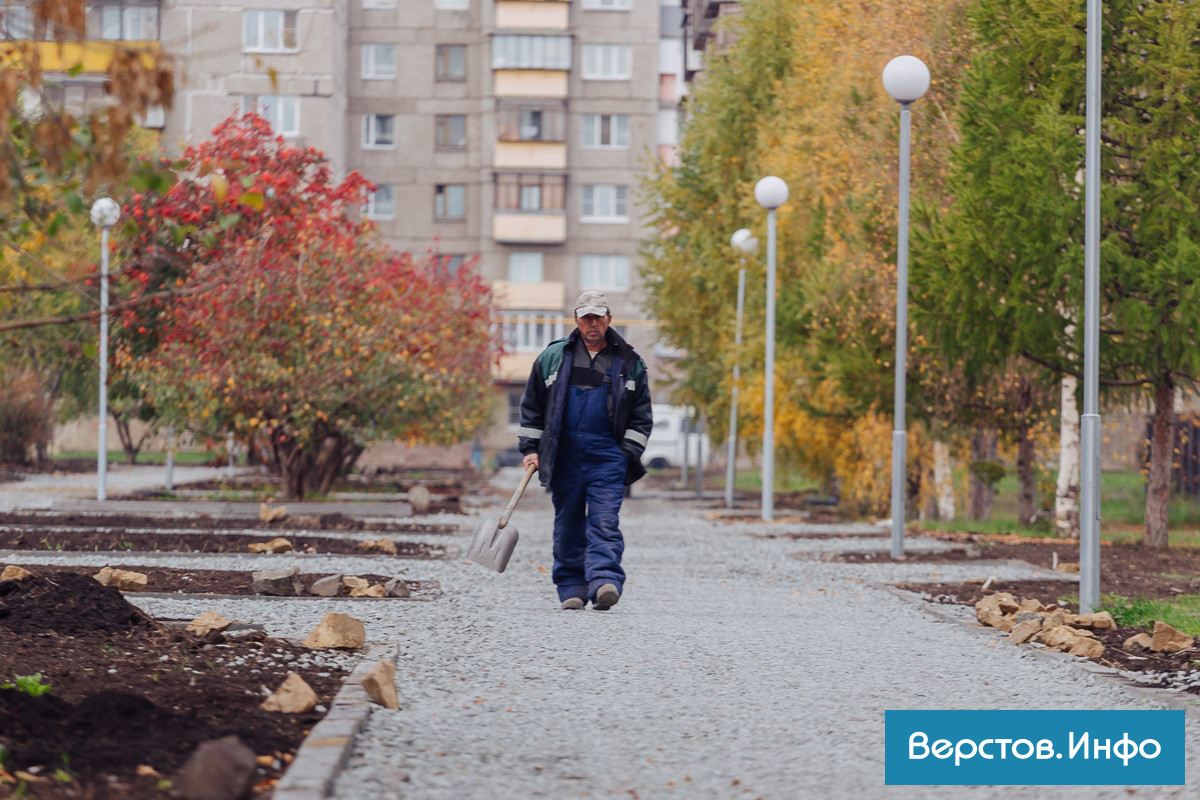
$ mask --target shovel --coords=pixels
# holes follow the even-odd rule
[[[532,464],[527,469],[521,482],[498,521],[482,520],[477,527],[466,553],[466,559],[486,568],[502,573],[505,569],[518,540],[518,533],[516,529],[506,527],[510,517],[536,469]]]

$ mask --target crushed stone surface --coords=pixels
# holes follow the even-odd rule
[[[459,559],[401,564],[405,578],[438,580],[445,594],[433,602],[262,601],[252,597],[206,601],[128,596],[152,615],[186,619],[208,609],[264,627],[273,637],[302,638],[330,610],[362,618],[370,643],[395,643],[400,711],[376,708],[334,787],[333,798],[421,800],[509,800],[534,797],[730,799],[865,798],[1194,798],[1200,796],[1200,725],[1196,714],[1187,716],[1189,786],[997,786],[889,787],[884,785],[884,711],[891,709],[1154,709],[1157,702],[1080,668],[1071,658],[1037,658],[1026,648],[1010,646],[997,631],[972,627],[883,588],[885,584],[1050,577],[1054,573],[1013,564],[839,563],[819,560],[830,549],[888,549],[888,540],[865,541],[858,525],[843,539],[761,538],[763,531],[803,532],[799,523],[724,522],[709,518],[717,493],[706,504],[637,490],[622,512],[628,580],[620,603],[610,611],[560,611],[550,578],[552,509],[547,495],[535,488],[527,492],[511,523],[521,536],[508,570],[500,575]],[[498,517],[506,499],[496,496],[466,518],[457,541],[465,548],[475,522]],[[500,470],[495,485],[515,487],[520,470]]]

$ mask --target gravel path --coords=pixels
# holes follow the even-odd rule
[[[883,786],[883,710],[888,709],[1116,709],[1154,707],[1066,663],[1051,663],[996,640],[1000,637],[933,618],[917,606],[865,582],[986,577],[994,569],[968,565],[846,564],[799,560],[794,553],[827,549],[828,540],[757,539],[747,535],[762,525],[709,522],[702,508],[648,497],[629,501],[624,514],[629,582],[621,603],[610,612],[559,612],[548,576],[551,510],[546,496],[535,491],[514,518],[523,538],[508,572],[498,576],[472,565],[446,564],[442,580],[448,596],[435,603],[380,609],[366,618],[371,635],[400,644],[398,674],[402,711],[376,711],[336,789],[336,797],[431,800],[545,797],[732,798],[872,798],[877,797],[1054,798],[1196,797],[1196,787],[1018,787],[894,788]],[[1192,747],[1189,774],[1200,777],[1197,751]],[[1000,577],[1021,577],[1022,570],[1002,566]],[[1189,742],[1198,741],[1195,719],[1189,724]]]
[[[690,502],[636,493],[623,512],[628,581],[622,602],[609,612],[558,610],[549,572],[551,509],[546,494],[530,490],[513,520],[522,537],[508,571],[501,576],[459,560],[424,562],[406,578],[439,580],[446,596],[428,603],[365,602],[352,608],[373,643],[397,643],[400,711],[376,709],[334,791],[338,800],[508,800],[537,797],[729,799],[864,798],[1179,798],[1200,796],[1200,724],[1189,714],[1188,787],[884,787],[884,709],[1138,709],[1158,706],[1064,660],[1039,659],[997,635],[936,617],[873,583],[1047,576],[1007,564],[843,564],[816,560],[823,551],[888,545],[864,539],[862,526],[847,530],[846,539],[763,539],[752,533],[801,531],[799,524],[727,523],[708,519],[708,510]],[[204,607],[263,625],[272,636],[303,637],[327,611],[349,611],[344,600],[265,601],[247,598],[209,601]],[[197,613],[195,601],[130,597],[154,615],[179,618]],[[498,515],[504,499],[494,500],[466,523]],[[500,484],[516,484],[509,471],[501,472]]]

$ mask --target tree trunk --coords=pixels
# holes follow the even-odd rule
[[[1020,413],[1017,432],[1018,440],[1017,469],[1018,487],[1018,524],[1023,525],[1030,525],[1036,522],[1038,515],[1038,503],[1036,457],[1036,444],[1033,438],[1030,422],[1030,415],[1033,405],[1032,383],[1026,378],[1021,381],[1020,396]]]
[[[115,413],[111,413],[125,456],[127,465],[135,465],[137,457],[147,437],[145,432],[135,443],[131,428],[131,417]]]
[[[1174,381],[1172,376],[1167,376],[1166,380],[1157,386],[1155,392],[1155,406],[1153,411],[1149,468],[1145,506],[1145,525],[1143,545],[1154,548],[1166,548],[1168,544],[1168,520],[1171,471],[1174,459],[1173,446],[1173,436],[1175,424],[1174,393]]]
[[[998,432],[989,426],[981,426],[976,429],[971,441],[972,467],[970,471],[970,479],[968,497],[968,519],[982,521],[989,519],[995,490],[994,470],[998,467]]]
[[[933,444],[934,466],[934,489],[936,501],[937,518],[941,520],[953,520],[956,514],[954,490],[952,478],[952,464],[949,446],[944,442],[935,440]]]
[[[1080,420],[1076,399],[1077,378],[1067,375],[1061,380],[1060,407],[1060,433],[1059,466],[1056,489],[1054,526],[1059,536],[1078,538],[1080,526],[1079,507],[1081,443]]]
[[[270,434],[272,460],[278,469],[282,487],[288,500],[300,500],[311,494],[323,495],[329,492],[335,479],[346,472],[362,453],[363,448],[352,439],[336,431],[325,430],[313,436],[312,440],[317,443],[314,452],[301,448],[294,436],[282,429],[274,429]]]

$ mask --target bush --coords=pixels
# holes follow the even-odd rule
[[[28,464],[31,449],[39,445],[49,444],[52,432],[52,420],[51,411],[43,396],[39,382],[35,374],[28,371],[6,371],[0,378],[0,463]]]

